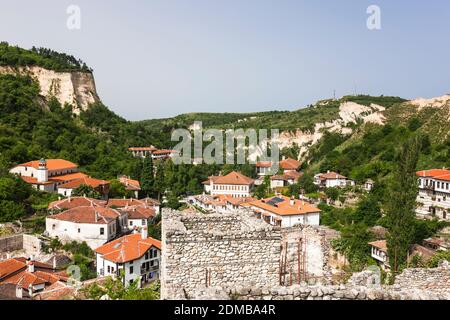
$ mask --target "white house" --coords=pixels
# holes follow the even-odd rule
[[[371,257],[376,260],[379,265],[385,270],[387,270],[390,268],[388,256],[387,251],[387,247],[386,240],[381,240],[377,241],[371,242],[369,244],[371,247]]]
[[[177,152],[176,150],[162,149],[161,150],[157,150],[152,153],[152,158],[156,160],[157,159],[165,159],[172,158]]]
[[[261,177],[269,175],[269,176],[274,175],[280,170],[284,173],[295,171],[298,171],[301,163],[297,160],[290,158],[283,158],[282,160],[278,162],[278,167],[274,167],[272,162],[268,161],[260,161],[256,163],[256,171],[258,176]]]
[[[153,146],[149,146],[151,147],[131,147],[127,149],[132,153],[132,155],[135,157],[145,158],[152,155],[154,151],[159,150]]]
[[[46,233],[51,237],[58,237],[61,241],[66,242],[74,240],[81,242],[85,241],[90,247],[94,249],[103,244],[115,238],[128,230],[127,214],[111,208],[92,206],[87,206],[83,207],[76,207],[57,214],[46,217]]]
[[[315,207],[309,203],[303,200],[297,200],[282,195],[246,203],[243,206],[254,212],[257,217],[262,219],[272,225],[284,227],[291,227],[300,224],[318,226],[320,223],[320,216],[321,210]]]
[[[109,181],[96,179],[86,176],[84,177],[67,182],[58,186],[57,189],[58,194],[68,197],[72,196],[73,191],[82,185],[86,185],[91,187],[97,191],[103,198],[107,198],[109,191],[110,186]]]
[[[130,179],[132,178],[123,175],[118,177],[120,183],[125,186],[125,189],[134,193],[134,197],[137,198],[138,198],[139,194],[140,189],[141,191],[140,183],[138,180]]]
[[[224,176],[217,176],[211,177],[203,183],[205,187],[205,193],[207,190],[213,195],[228,195],[234,197],[249,197],[252,190],[254,186],[254,180],[239,173],[234,171]]]
[[[147,227],[156,216],[155,210],[153,208],[137,206],[129,207],[120,210],[128,214],[128,227],[131,231],[131,229],[136,228]]]
[[[424,218],[437,218],[440,220],[450,221],[450,170],[444,169],[433,169],[431,170],[426,170],[417,172],[418,179],[419,191],[417,198],[418,206],[416,210],[417,215]]]
[[[26,182],[30,184],[35,188],[41,191],[50,192],[56,192],[58,187],[59,186],[73,180],[82,178],[87,176],[85,174],[78,172],[78,166],[75,164],[69,161],[61,159],[42,159],[32,161],[15,166],[14,168],[10,169],[10,173],[17,174]]]
[[[370,179],[369,179],[367,180],[366,180],[363,187],[365,191],[369,192],[373,189],[374,185],[374,181]]]
[[[124,285],[130,285],[133,281],[138,280],[138,286],[141,287],[146,283],[153,281],[159,278],[160,270],[161,242],[151,237],[147,238],[147,228],[142,228],[141,233],[124,236],[108,243],[100,247],[95,250],[96,258],[97,274],[100,276],[111,276],[116,277],[123,274],[123,279]]]
[[[320,187],[329,188],[337,187],[354,186],[355,182],[351,180],[346,177],[334,172],[327,171],[327,173],[320,173],[315,175],[314,178],[314,184],[315,184]]]
[[[296,171],[287,171],[287,172],[281,175],[275,175],[270,177],[270,187],[271,189],[275,189],[285,187],[293,184],[298,182],[298,180],[301,175],[302,174]]]

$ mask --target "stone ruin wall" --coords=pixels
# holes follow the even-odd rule
[[[170,210],[163,210],[162,227],[161,295],[162,299],[191,298],[201,288],[231,285],[266,286],[275,286],[279,284],[279,272],[281,231],[257,219],[243,211],[239,211],[231,214],[205,214],[193,213],[185,214]]]

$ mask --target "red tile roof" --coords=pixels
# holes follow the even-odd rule
[[[128,215],[128,219],[148,219],[155,216],[155,210],[151,208],[147,208],[136,206],[132,207],[130,207],[126,209],[122,209],[122,211],[126,212]]]
[[[250,203],[251,206],[259,208],[273,213],[281,216],[298,215],[302,215],[312,213],[317,213],[321,212],[321,210],[302,200],[295,200],[292,206],[289,197],[283,196],[277,196],[275,197],[269,198],[261,200],[257,200]],[[281,201],[274,204],[270,204],[276,197],[283,201]]]
[[[254,180],[238,172],[234,171],[226,175],[218,177],[213,183],[215,184],[234,185],[250,185],[254,183]]]
[[[77,167],[79,166],[72,162],[62,159],[47,159],[46,162],[48,171],[49,170],[59,170],[70,169],[79,168]],[[17,166],[32,167],[38,170],[39,166],[39,160],[33,160],[35,161],[31,161],[21,164]]]
[[[328,172],[326,173],[321,173],[319,177],[320,177],[321,180],[340,179],[346,179],[348,178],[335,172]]]
[[[55,201],[50,203],[48,207],[48,209],[69,209],[77,207],[86,206],[104,206],[106,203],[106,201],[94,199],[93,198],[81,197],[71,197]]]
[[[265,168],[270,168],[272,166],[272,162],[268,161],[259,161],[256,163],[256,167]]]
[[[286,170],[297,170],[300,166],[300,162],[291,158],[287,158],[287,159],[280,161],[279,165],[281,169]]]
[[[132,190],[137,191],[141,190],[140,186],[140,182],[136,180],[131,179],[126,176],[122,176],[118,178],[120,182],[121,183],[125,186],[127,190]]]
[[[154,155],[169,154],[173,153],[177,153],[179,151],[174,150],[162,149],[161,150],[157,150],[153,152]]]
[[[430,170],[425,170],[416,172],[416,175],[420,177],[426,177],[433,178],[439,180],[450,181],[450,170],[444,169],[432,169]]]
[[[141,234],[131,234],[112,241],[96,249],[95,252],[103,255],[104,259],[117,263],[122,263],[132,261],[144,256],[145,252],[149,250],[152,246],[160,250],[161,250],[161,242],[155,239],[150,237],[143,240]]]
[[[87,185],[96,188],[103,185],[108,185],[110,181],[96,179],[88,177],[84,177],[79,179],[73,180],[59,186],[57,187],[60,188],[71,189],[75,189],[81,186],[82,185]]]
[[[76,223],[97,224],[107,224],[113,221],[117,218],[123,214],[119,211],[111,208],[88,206],[82,207],[76,207],[65,211],[55,215],[48,216],[49,219],[53,219],[72,222]]]
[[[149,147],[132,147],[128,148],[128,150],[133,151],[154,151],[158,149],[152,146]]]
[[[369,242],[369,246],[370,245],[379,249],[385,252],[387,252],[387,244],[386,240],[378,240],[380,241]]]

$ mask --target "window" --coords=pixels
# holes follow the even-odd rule
[[[133,226],[133,221],[130,220],[129,223],[130,221],[130,226]]]
[[[132,274],[134,270],[134,267],[132,266],[130,266],[129,269],[130,274]]]
[[[142,219],[142,225],[146,225],[146,220],[144,219]]]
[[[82,232],[81,231],[79,227],[78,229],[78,233]]]
[[[102,228],[104,227],[100,228],[100,235],[104,235],[104,228]]]
[[[111,268],[109,265],[107,268],[107,272],[110,273],[111,272]]]
[[[52,226],[52,230],[55,230],[56,226],[54,223]]]

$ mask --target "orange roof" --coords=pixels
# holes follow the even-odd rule
[[[381,240],[377,241],[371,242],[368,244],[379,249],[385,252],[387,252],[387,244],[386,240]]]
[[[60,170],[78,168],[78,167],[79,166],[72,162],[62,159],[47,159],[46,161],[47,169],[50,170]],[[20,164],[18,166],[32,167],[36,169],[38,169],[39,165],[39,160],[33,160],[35,161],[30,161],[26,163]]]
[[[148,219],[155,216],[155,210],[151,208],[147,208],[137,206],[131,207],[121,210],[128,213],[128,219]]]
[[[300,166],[300,162],[291,158],[287,158],[287,159],[280,161],[279,166],[284,170],[297,170]]]
[[[255,201],[250,203],[251,206],[259,208],[273,213],[279,215],[283,216],[294,215],[302,215],[312,213],[317,213],[321,212],[321,210],[302,200],[294,200],[293,206],[291,203],[290,198],[283,196],[278,196],[274,197]]]
[[[249,185],[254,183],[254,180],[238,172],[234,171],[224,176],[221,176],[216,179],[212,182],[215,184],[237,185]]]
[[[450,170],[444,169],[433,169],[429,170],[425,170],[416,172],[416,175],[422,177],[428,177],[440,180],[450,181]]]
[[[133,151],[154,151],[158,149],[152,146],[149,147],[132,147],[128,148],[128,150]]]
[[[70,181],[72,180],[79,179],[87,177],[87,175],[83,173],[79,172],[74,173],[57,176],[51,177],[50,176],[49,181],[60,182]]]
[[[27,183],[32,184],[45,185],[49,184],[53,184],[55,182],[51,181],[43,182],[38,182],[37,178],[33,177],[24,176],[20,176],[21,179]]]
[[[52,284],[60,280],[66,281],[68,277],[65,273],[57,272],[50,265],[35,261],[30,262],[34,264],[35,272],[28,272],[28,263],[27,258],[21,257],[6,260],[0,262],[0,283],[10,283],[26,289],[31,285],[47,284]]]
[[[113,207],[122,208],[132,206],[145,206],[145,203],[142,201],[137,199],[131,198],[129,199],[108,199],[107,203],[106,204],[107,207]]]
[[[54,201],[49,204],[48,209],[69,209],[77,207],[86,206],[103,206],[106,202],[104,201],[91,198],[83,197],[71,197],[60,200]]]
[[[137,190],[137,191],[141,190],[140,186],[140,182],[136,180],[131,179],[126,176],[123,176],[119,177],[119,182],[123,184],[125,186],[127,190]]]
[[[118,217],[122,215],[122,213],[114,209],[101,207],[87,206],[82,207],[78,207],[70,209],[58,214],[48,216],[49,219],[53,219],[73,222],[75,223],[98,224],[107,224],[113,221]]]
[[[329,172],[325,173],[321,173],[320,175],[320,179],[322,180],[337,179],[346,179],[346,177],[339,174],[335,172]]]
[[[59,186],[58,188],[72,189],[76,189],[82,185],[87,185],[92,187],[95,188],[102,185],[106,185],[109,184],[109,181],[96,179],[88,177],[83,177],[85,178],[76,179],[68,182]]]
[[[176,153],[179,151],[166,149],[160,149],[162,150],[157,150],[153,152],[154,155],[167,154]]]
[[[143,240],[141,234],[131,234],[117,239],[110,242],[96,249],[95,252],[103,255],[104,259],[117,263],[123,263],[135,260],[143,256],[152,246],[160,250],[161,250],[161,242],[155,239],[150,237]]]
[[[272,166],[272,162],[268,161],[259,161],[256,163],[256,167],[265,168],[270,168]]]
[[[215,182],[219,177],[220,179],[220,176],[210,176],[209,175],[208,180],[203,181],[202,184],[210,184],[211,182],[211,180],[214,184]]]

